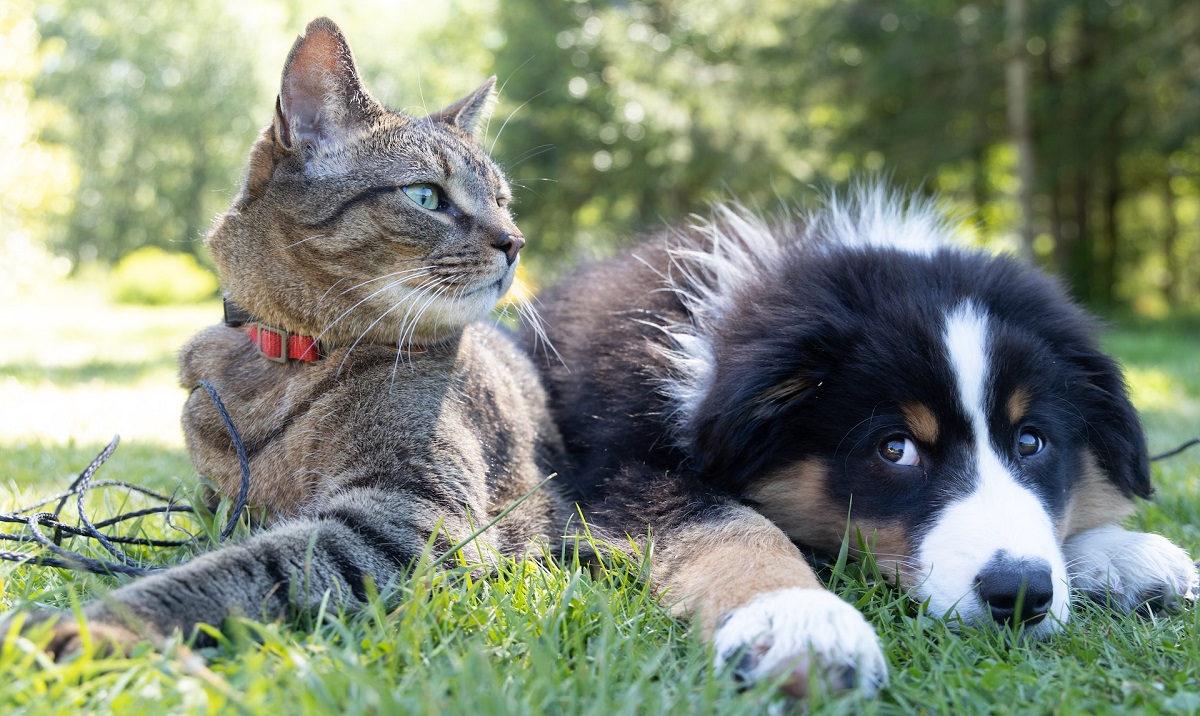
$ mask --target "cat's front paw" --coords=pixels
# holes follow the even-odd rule
[[[90,647],[91,653],[97,656],[124,656],[130,654],[137,644],[144,642],[146,638],[121,625],[91,619],[84,625],[77,621],[69,612],[39,611],[12,618],[0,624],[0,638],[13,638],[21,636],[28,636],[45,638],[44,627],[48,626],[50,637],[44,648],[53,659],[59,660]],[[13,630],[18,619],[21,619],[19,633]]]
[[[857,687],[869,696],[888,683],[887,666],[874,630],[857,610],[831,593],[823,590],[793,588],[763,594],[750,603],[729,612],[719,624],[713,638],[718,668],[733,661],[734,674],[750,684],[782,678],[781,689],[795,698],[805,698],[812,682],[826,693],[845,692]]]
[[[1129,612],[1143,605],[1171,607],[1182,601],[1194,601],[1200,591],[1200,578],[1197,567],[1188,554],[1165,538],[1157,534],[1133,532],[1114,526],[1106,526],[1081,533],[1066,540],[1063,548],[1068,567],[1071,588],[1100,603],[1110,604],[1114,610]]]

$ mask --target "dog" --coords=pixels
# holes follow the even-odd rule
[[[858,611],[824,589],[798,547],[836,555],[848,537],[851,555],[871,553],[878,567],[935,615],[960,625],[1019,625],[1026,635],[1042,639],[1069,622],[1072,595],[1086,595],[1124,613],[1150,600],[1195,599],[1198,571],[1186,553],[1161,536],[1124,530],[1120,524],[1151,491],[1146,441],[1118,364],[1099,349],[1096,324],[1051,277],[1017,259],[957,247],[953,228],[928,200],[909,198],[875,183],[829,198],[819,211],[767,220],[737,206],[718,206],[688,229],[667,231],[610,260],[584,267],[540,296],[547,339],[534,348],[569,455],[561,479],[594,531],[643,539],[652,552],[651,581],[675,611],[693,617],[714,646],[717,666],[730,662],[745,681],[780,679],[788,693],[805,694],[811,678],[835,691],[856,687],[870,694],[888,682],[886,663],[874,631]]]

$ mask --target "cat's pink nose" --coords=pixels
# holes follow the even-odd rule
[[[499,235],[493,246],[506,254],[508,264],[511,265],[516,261],[519,251],[525,244],[525,240],[523,236],[519,234],[512,234],[505,232]]]

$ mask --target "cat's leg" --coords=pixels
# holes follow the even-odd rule
[[[141,578],[93,601],[82,609],[93,641],[124,653],[141,640],[159,643],[167,636],[179,632],[189,636],[200,622],[218,626],[232,616],[273,619],[283,616],[291,608],[314,608],[327,598],[332,607],[359,604],[367,598],[366,578],[381,587],[404,576],[432,539],[435,553],[442,554],[471,533],[465,509],[448,511],[445,505],[432,504],[416,494],[376,489],[357,489],[333,496],[315,516],[285,521],[242,542],[200,556],[187,563]],[[59,616],[48,650],[59,657],[82,646],[81,626],[67,615],[31,614],[27,626]],[[9,629],[0,624],[0,639]]]
[[[870,695],[888,682],[887,665],[874,630],[859,611],[824,588],[799,550],[775,524],[749,507],[700,492],[689,494],[686,484],[645,474],[645,467],[622,470],[609,484],[622,484],[622,494],[613,494],[584,516],[605,530],[645,535],[648,524],[652,542],[651,579],[662,601],[676,613],[688,617],[714,647],[716,666],[733,665],[735,676],[749,683],[780,680],[784,692],[803,698],[812,682],[827,691],[846,691],[856,687]]]
[[[1186,552],[1160,535],[1130,531],[1115,525],[1105,525],[1072,535],[1064,541],[1063,548],[1072,590],[1119,611],[1128,612],[1145,603],[1171,605],[1180,599],[1195,600],[1200,592],[1200,583],[1196,565]]]

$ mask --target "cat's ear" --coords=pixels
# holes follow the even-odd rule
[[[457,127],[474,138],[478,139],[480,132],[490,117],[495,106],[497,95],[495,88],[497,78],[493,75],[489,78],[477,89],[469,95],[440,111],[429,115],[433,119]]]
[[[338,141],[356,125],[365,121],[367,108],[374,102],[363,88],[351,50],[337,25],[323,16],[310,22],[291,50],[283,70],[280,93],[276,105],[276,139],[287,149]]]

